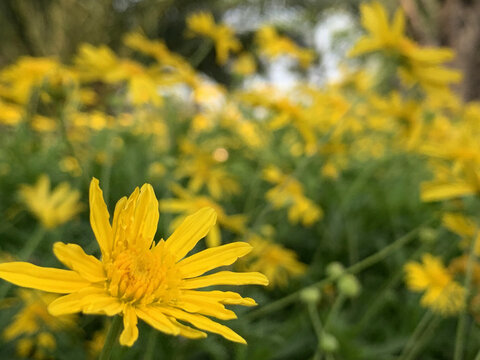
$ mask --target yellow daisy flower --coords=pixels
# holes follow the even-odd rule
[[[405,265],[407,287],[411,290],[416,292],[425,291],[421,299],[422,306],[428,307],[435,311],[445,315],[457,313],[465,306],[465,299],[466,293],[464,288],[454,280],[452,274],[445,268],[440,259],[429,254],[425,254],[422,258],[422,263],[414,262],[410,262]]]
[[[64,182],[60,184],[51,192],[51,184],[48,175],[42,175],[35,185],[21,185],[19,193],[22,200],[28,208],[39,220],[45,228],[50,229],[57,227],[70,220],[82,210],[82,206],[79,201],[80,197],[80,191],[72,189],[68,183]]]
[[[112,224],[98,180],[93,178],[90,185],[90,222],[102,254],[101,260],[86,254],[79,245],[56,242],[53,249],[56,256],[69,270],[41,267],[25,262],[12,262],[0,264],[0,278],[17,285],[65,295],[50,303],[48,309],[51,314],[56,316],[82,312],[87,314],[122,315],[124,327],[119,339],[122,345],[131,346],[138,337],[138,317],[162,332],[194,338],[206,337],[204,330],[219,334],[232,341],[246,343],[243,338],[227,327],[211,320],[208,315],[224,320],[236,318],[235,312],[225,308],[225,304],[252,306],[257,304],[250,298],[244,298],[235,292],[214,291],[198,291],[197,289],[217,285],[238,285],[253,284],[268,285],[268,280],[264,275],[256,272],[239,273],[224,271],[202,276],[206,272],[221,266],[230,265],[250,251],[252,246],[243,242],[236,242],[205,250],[186,258],[185,257],[216,223],[216,212],[210,208],[204,208],[186,218],[167,240],[153,241],[159,220],[158,201],[150,184],[144,184],[141,189],[136,188],[129,198],[123,197],[116,204]],[[189,323],[201,330],[189,327],[181,322]]]

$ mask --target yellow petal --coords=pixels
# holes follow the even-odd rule
[[[124,311],[123,318],[124,328],[120,336],[120,344],[126,346],[132,346],[138,337],[138,331],[137,324],[138,320],[136,315],[135,310],[132,306],[126,306]]]
[[[214,299],[206,297],[198,296],[193,293],[188,295],[184,294],[179,301],[175,305],[175,307],[182,309],[190,313],[196,313],[209,316],[215,317],[222,320],[229,320],[238,318],[232,310],[226,309],[224,305]]]
[[[218,224],[217,224],[213,226],[212,227],[207,235],[206,240],[207,247],[211,248],[219,246],[221,243],[221,233]]]
[[[421,184],[421,200],[427,202],[432,201],[436,201],[445,200],[461,196],[472,195],[476,193],[476,189],[469,184],[462,182],[443,183],[437,182],[427,182]]]
[[[162,312],[175,318],[182,321],[186,321],[190,323],[196,327],[200,329],[219,334],[227,339],[232,341],[246,344],[246,341],[232,330],[225,326],[215,322],[208,318],[204,316],[196,314],[191,314],[178,309],[163,307],[161,307]]]
[[[178,327],[180,331],[179,335],[189,338],[194,339],[206,338],[207,334],[204,332],[190,327],[180,323],[173,318],[174,317],[169,317],[169,320]]]
[[[182,260],[178,264],[185,279],[186,278],[190,278],[198,276],[208,271],[221,266],[227,266],[233,264],[238,258],[243,256],[250,252],[252,248],[251,245],[245,242],[236,242],[204,250]]]
[[[216,212],[211,208],[206,207],[187,217],[168,239],[165,245],[169,252],[175,257],[175,261],[182,259],[197,243],[201,239],[206,236],[208,232],[215,223],[216,221]]]
[[[142,244],[137,244],[145,248],[149,248],[152,242],[157,229],[159,216],[158,201],[150,184],[146,184],[142,186],[135,208],[135,218],[133,226],[133,233],[136,234],[136,241],[142,241]]]
[[[108,258],[110,255],[112,247],[112,229],[109,220],[110,216],[107,207],[103,198],[103,193],[99,186],[99,182],[97,178],[93,178],[90,185],[89,197],[90,211],[90,218],[91,226],[104,258]]]
[[[192,289],[205,287],[215,285],[244,285],[251,284],[264,285],[268,285],[268,280],[263,274],[256,272],[244,272],[240,273],[227,271],[223,271],[216,273],[212,274],[201,277],[183,280],[182,289]]]
[[[123,304],[116,298],[108,295],[103,288],[95,287],[88,287],[79,291],[59,298],[55,300],[49,305],[48,310],[52,315],[56,316],[80,312],[100,314],[111,316],[118,314],[123,310]],[[92,309],[98,310],[93,312]]]
[[[84,279],[74,271],[51,268],[40,267],[26,262],[10,262],[0,264],[0,278],[19,286],[31,288],[49,292],[60,293],[69,293],[77,291],[87,286],[91,283]]]
[[[82,277],[92,282],[104,281],[106,278],[102,263],[94,257],[85,253],[81,247],[75,244],[65,244],[60,242],[56,242],[53,247],[54,254],[64,265],[78,273]]]
[[[158,330],[168,334],[176,335],[180,334],[180,329],[169,320],[161,311],[158,307],[152,306],[144,306],[136,308],[136,312],[137,316],[143,320],[151,326]]]
[[[254,299],[250,298],[244,298],[236,292],[226,291],[220,291],[216,290],[212,291],[183,290],[182,289],[182,294],[188,295],[194,293],[196,297],[199,296],[211,298],[223,304],[236,305],[249,306],[253,306],[257,305]]]

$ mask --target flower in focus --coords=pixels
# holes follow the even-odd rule
[[[18,297],[22,304],[22,307],[15,317],[12,323],[5,327],[2,333],[3,338],[8,341],[16,340],[16,349],[19,356],[26,357],[32,356],[37,359],[42,359],[55,350],[57,344],[53,333],[75,327],[75,322],[73,316],[67,316],[55,317],[48,313],[47,308],[48,304],[57,298],[58,296],[30,290],[20,289],[18,292]]]
[[[453,276],[449,271],[442,263],[440,259],[429,254],[425,254],[422,258],[422,263],[414,262],[410,262],[405,265],[406,279],[407,287],[411,290],[417,292],[424,292],[421,301],[422,306],[430,308],[434,311],[444,315],[448,315],[456,313],[464,308],[466,294],[465,290],[458,282],[454,281]]]
[[[196,195],[189,191],[182,188],[176,184],[173,184],[171,190],[177,197],[177,199],[165,199],[160,201],[160,206],[163,211],[180,214],[172,222],[172,226],[176,227],[182,222],[186,215],[189,215],[205,207],[209,207],[214,209],[217,215],[218,224],[214,224],[207,236],[206,241],[208,247],[214,247],[221,244],[221,235],[220,226],[242,235],[245,231],[246,216],[241,214],[233,215],[227,215],[221,205],[220,205],[212,199],[206,196],[200,195]]]
[[[266,236],[253,235],[248,238],[248,241],[252,247],[252,252],[246,257],[242,259],[242,263],[245,268],[250,271],[258,271],[265,274],[269,280],[271,287],[279,286],[280,287],[285,287],[291,277],[299,276],[305,273],[307,266],[297,259],[297,254],[292,250],[286,249],[281,245],[276,243]]]
[[[159,220],[158,201],[150,184],[144,184],[141,189],[136,188],[130,196],[121,198],[116,204],[112,222],[97,179],[92,179],[90,186],[90,221],[102,255],[101,260],[86,254],[80,246],[58,242],[54,244],[54,254],[69,270],[41,267],[25,262],[0,263],[0,278],[20,286],[66,295],[58,298],[49,304],[48,311],[53,315],[58,316],[82,312],[87,314],[122,315],[124,327],[119,340],[122,345],[131,346],[138,338],[138,317],[158,330],[173,335],[182,335],[189,338],[206,338],[204,330],[219,334],[232,341],[245,343],[244,339],[227,327],[211,320],[208,315],[224,320],[236,318],[235,312],[224,308],[226,304],[252,306],[256,304],[253,299],[241,297],[238,293],[212,290],[200,291],[196,289],[218,285],[240,285],[253,284],[268,285],[268,280],[263,274],[252,272],[239,273],[224,271],[202,275],[218,267],[230,265],[250,251],[252,246],[243,242],[236,242],[198,252],[191,256],[185,257],[216,223],[216,212],[210,208],[203,208],[185,219],[167,240],[153,241]],[[198,329],[187,326],[183,322],[190,323]]]
[[[52,192],[50,188],[50,180],[47,175],[42,175],[34,186],[22,184],[19,193],[21,198],[28,208],[40,221],[45,228],[51,229],[63,224],[71,219],[82,210],[82,206],[79,201],[80,197],[80,191],[71,188],[67,182],[59,184]]]

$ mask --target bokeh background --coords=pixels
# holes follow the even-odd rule
[[[232,306],[239,318],[224,323],[246,338],[248,345],[234,344],[214,334],[198,341],[166,335],[140,322],[140,337],[132,348],[116,346],[113,359],[479,359],[480,249],[478,226],[480,178],[480,0],[310,1],[24,0],[1,0],[0,4],[0,261],[24,260],[43,266],[62,267],[51,251],[54,241],[77,243],[89,254],[100,256],[89,222],[88,187],[92,176],[99,179],[110,212],[116,201],[144,183],[151,183],[160,202],[160,219],[156,240],[167,237],[185,216],[210,205],[218,212],[218,225],[194,251],[235,241],[248,241],[253,251],[230,268],[239,271],[260,271],[270,278],[270,286],[230,287],[258,302],[256,309]],[[53,318],[46,309],[56,295],[13,287],[2,281],[0,288],[0,359],[97,359],[105,338],[109,317],[81,315]]]

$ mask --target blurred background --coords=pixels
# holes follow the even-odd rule
[[[207,10],[213,13],[216,19],[234,27],[245,48],[252,46],[255,31],[264,23],[273,24],[301,44],[315,48],[319,56],[318,64],[322,67],[314,75],[324,78],[329,75],[328,70],[335,71],[335,66],[329,67],[331,57],[344,55],[346,49],[358,36],[359,26],[358,21],[360,0],[344,1],[198,1],[126,0],[110,1],[104,0],[68,1],[26,1],[4,0],[0,5],[0,31],[3,40],[0,46],[0,65],[7,65],[21,55],[36,56],[54,56],[63,61],[71,60],[80,45],[86,42],[95,45],[104,44],[121,53],[123,46],[122,39],[126,33],[141,29],[149,38],[162,38],[171,50],[187,57],[191,55],[198,43],[184,40],[185,19],[192,12]],[[451,64],[465,74],[458,90],[465,100],[477,99],[480,95],[479,52],[480,46],[479,3],[474,0],[383,0],[382,4],[390,9],[402,8],[407,16],[407,34],[422,45],[450,47],[458,54]],[[232,80],[212,61],[213,49],[212,56],[203,58],[198,68],[222,83],[227,84]]]

